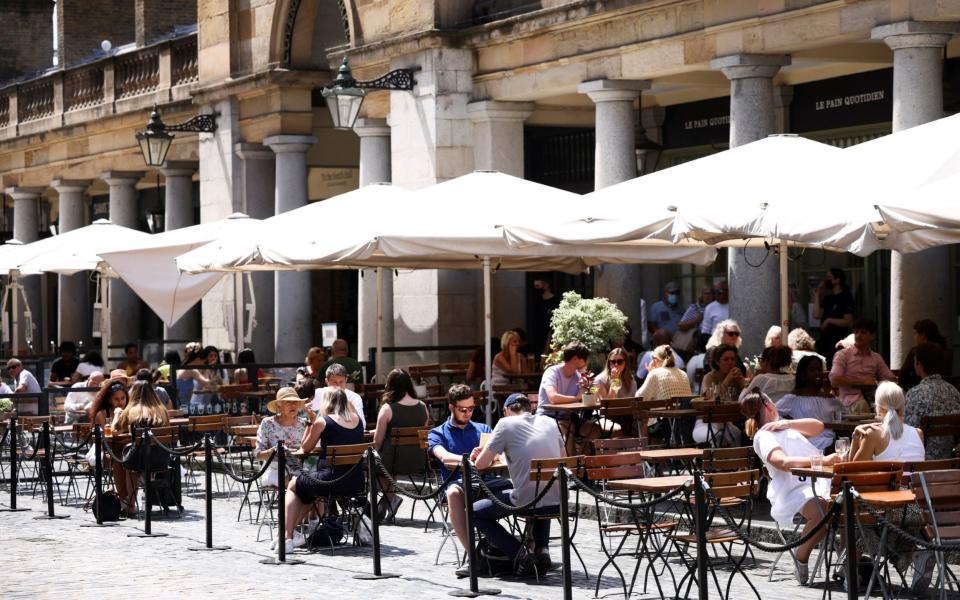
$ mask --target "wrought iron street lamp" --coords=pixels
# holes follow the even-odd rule
[[[347,57],[345,56],[339,69],[337,77],[333,82],[322,89],[322,94],[330,111],[334,129],[352,129],[358,116],[367,90],[399,90],[412,91],[415,83],[413,76],[414,69],[400,69],[392,71],[374,80],[368,81],[355,81],[349,66]]]
[[[200,114],[183,123],[168,126],[163,123],[156,105],[151,114],[145,131],[137,132],[136,137],[146,165],[153,167],[161,167],[164,163],[174,137],[170,132],[198,132],[213,133],[217,130],[216,118],[217,114]]]

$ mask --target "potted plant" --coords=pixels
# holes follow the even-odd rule
[[[617,306],[605,298],[585,299],[576,292],[570,291],[563,294],[562,301],[554,311],[551,320],[552,335],[550,348],[551,352],[546,361],[548,366],[560,362],[563,347],[570,342],[579,341],[592,350],[588,368],[598,374],[604,367],[606,353],[610,350],[611,342],[625,337],[627,317]]]

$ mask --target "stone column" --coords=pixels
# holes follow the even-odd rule
[[[721,70],[731,83],[730,126],[730,149],[755,141],[777,132],[773,78],[782,66],[790,63],[790,57],[782,55],[765,55],[737,54],[714,59],[711,63],[712,68]],[[765,334],[770,326],[779,323],[779,262],[772,255],[764,260],[764,251],[746,249],[731,249],[728,253],[729,304],[731,317],[740,323],[744,336],[741,354],[756,354],[762,351]]]
[[[425,50],[392,59],[390,69],[420,66],[413,92],[394,92],[390,93],[391,163],[394,184],[409,189],[417,189],[471,172],[474,168],[473,129],[466,110],[473,88],[474,60],[471,50],[455,48]],[[395,343],[400,346],[463,344],[479,344],[482,340],[482,300],[479,274],[475,272],[425,269],[399,273],[394,281]],[[387,363],[407,364],[440,360],[437,354],[419,353],[413,355],[388,357]]]
[[[634,105],[643,90],[649,88],[649,82],[630,80],[598,80],[581,83],[577,92],[588,95],[595,105],[595,189],[600,189],[637,177],[635,139],[636,109]],[[642,298],[639,288],[641,280],[641,268],[636,265],[605,265],[595,270],[594,285],[595,296],[608,298],[626,314],[637,339],[643,334],[641,324],[643,320]]]
[[[391,182],[391,131],[386,119],[360,118],[355,122],[354,131],[360,139],[359,183],[361,187],[375,183]],[[376,269],[361,269],[358,284],[358,340],[355,354],[359,360],[367,360],[369,349],[376,346],[377,310],[377,284]],[[382,305],[383,323],[382,344],[385,348],[394,345],[393,299],[393,270],[386,267],[383,271],[382,284]]]
[[[166,161],[161,171],[165,179],[164,231],[172,231],[197,224],[194,211],[192,175],[198,170],[198,163],[193,161]],[[163,339],[188,341],[201,339],[200,323],[201,319],[201,311],[199,303],[188,311],[173,325],[164,324]]]
[[[904,21],[874,28],[871,35],[875,39],[881,39],[894,51],[892,128],[895,132],[944,117],[942,79],[944,47],[958,28],[958,23]],[[890,292],[890,368],[900,368],[907,353],[912,346],[912,328],[915,321],[926,318],[932,319],[949,338],[956,329],[955,316],[951,314],[950,275],[951,268],[949,247],[945,246],[911,254],[891,253]]]
[[[242,204],[244,212],[252,218],[265,219],[274,215],[275,155],[270,149],[260,144],[246,143],[237,143],[234,147],[235,153],[242,161],[241,176]],[[272,362],[274,358],[274,273],[266,272],[251,273],[251,280],[256,292],[255,326],[250,346],[255,350],[256,358],[262,362]]]
[[[312,343],[311,292],[309,272],[277,272],[275,276],[274,343],[275,360],[279,362],[300,362]],[[275,135],[264,139],[264,144],[275,152],[275,213],[279,214],[306,205],[308,201],[306,152],[317,140],[314,136],[294,135]]]
[[[81,341],[90,342],[90,322],[91,308],[88,296],[88,273],[79,273],[71,276],[59,275],[58,286],[58,342],[69,341]],[[50,185],[59,193],[59,225],[58,230],[60,234],[88,225],[87,211],[84,202],[84,193],[91,183],[91,180],[77,180],[55,179]]]
[[[524,122],[534,111],[534,102],[481,101],[467,104],[467,113],[474,125],[474,165],[476,170],[493,170],[518,177],[524,177]],[[497,271],[491,276],[492,332],[497,338],[503,331],[525,325],[526,311],[526,275],[522,272]]]
[[[39,240],[39,220],[40,198],[45,188],[39,187],[10,187],[5,190],[14,200],[14,211],[13,238],[26,244]],[[19,281],[23,286],[28,306],[24,307],[21,301],[19,307],[19,331],[18,335],[20,354],[25,354],[29,352],[26,342],[28,335],[23,314],[29,309],[34,323],[39,323],[41,315],[41,277],[37,276],[20,277]],[[34,347],[39,350],[43,348],[42,340],[38,337],[39,331],[35,326],[30,337],[34,342]]]
[[[112,279],[110,283],[110,336],[108,346],[124,344],[136,341],[139,337],[141,316],[141,301],[121,279]],[[137,229],[139,218],[137,191],[134,185],[144,176],[144,172],[116,171],[105,171],[100,177],[109,185],[109,216],[112,224]],[[122,349],[113,349],[113,355],[120,356]],[[109,362],[105,355],[104,360]]]

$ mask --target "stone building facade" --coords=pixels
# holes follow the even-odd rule
[[[60,230],[86,223],[99,199],[115,222],[144,228],[147,211],[164,214],[168,228],[221,218],[237,210],[262,218],[380,179],[414,189],[480,169],[495,169],[583,192],[774,133],[796,132],[843,146],[938,118],[957,106],[960,0],[747,0],[740,2],[693,0],[143,0],[112,4],[124,15],[101,24],[116,30],[72,34],[70,12],[88,4],[80,0],[59,0],[62,66],[0,88],[0,170],[16,236],[36,237],[43,222],[61,215]],[[892,363],[900,366],[914,320],[931,316],[950,334],[956,329],[955,261],[949,248],[915,256],[883,255],[862,262],[840,255],[795,261],[792,276],[805,300],[807,283],[831,263],[851,268],[861,314],[885,321]],[[353,281],[331,274],[285,273],[258,276],[257,356],[296,361],[319,337],[319,322],[332,317],[316,307],[337,304],[354,284],[360,308],[339,315],[356,323],[359,356],[372,344],[372,280],[369,272]],[[602,268],[590,275],[593,290],[620,303],[638,330],[641,298],[654,303],[667,279],[680,279],[688,302],[705,279],[730,276],[734,317],[743,323],[748,349],[756,352],[768,325],[778,321],[776,260],[763,262],[733,250],[727,267]],[[420,346],[481,343],[479,277],[471,272],[417,271],[388,276],[388,345]],[[358,79],[371,79],[395,68],[418,68],[414,92],[371,93],[354,133],[334,130],[318,93],[345,52]],[[146,170],[132,137],[156,102],[169,124],[199,112],[218,112],[217,133],[178,136],[165,169]],[[36,300],[61,320],[48,319],[42,340],[86,336],[82,305],[63,301],[70,282],[33,283]],[[498,273],[495,277],[495,331],[524,324],[530,297],[529,275]],[[232,284],[224,283],[204,299],[199,320],[172,333],[230,347],[224,323]],[[116,340],[147,335],[139,304],[128,297],[128,322],[119,326]],[[93,33],[116,40],[110,54],[89,45]],[[659,145],[637,147],[640,132]],[[664,198],[637,198],[635,210]]]

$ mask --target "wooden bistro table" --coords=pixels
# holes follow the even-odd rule
[[[642,450],[638,453],[640,459],[654,465],[655,469],[658,473],[662,473],[662,465],[675,462],[688,466],[695,461],[701,459],[703,455],[703,450],[698,448],[666,448],[668,449]],[[648,478],[647,481],[654,479],[661,479],[662,477]],[[682,474],[676,477],[690,477]]]
[[[570,426],[565,428],[561,426],[561,418],[556,419],[565,447],[567,447],[568,440],[570,435],[576,436],[576,432],[579,428],[581,423],[590,418],[595,410],[599,407],[599,402],[591,404],[586,404],[582,402],[572,402],[574,403],[554,404],[550,404],[544,407],[545,413],[549,415],[552,413],[558,416],[562,415],[566,415],[569,419]]]

